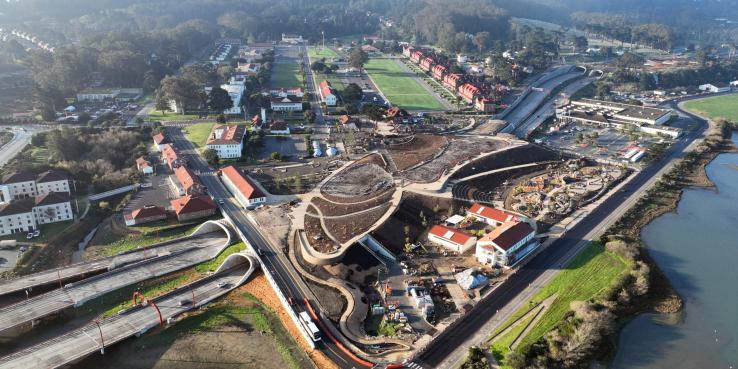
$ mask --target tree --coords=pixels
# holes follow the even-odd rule
[[[490,39],[490,33],[488,32],[484,31],[482,32],[478,32],[474,37],[473,42],[475,46],[477,46],[478,50],[480,54],[484,51],[483,50],[487,48],[488,43]]]
[[[582,36],[572,35],[570,40],[574,49],[576,52],[580,52],[587,49],[588,45],[588,41],[586,37]]]
[[[209,164],[213,165],[217,165],[219,161],[219,158],[216,151],[212,149],[204,149],[202,153],[203,157]]]
[[[164,111],[169,109],[169,101],[168,101],[162,88],[160,88],[156,90],[155,95],[155,108],[163,113],[164,113]]]
[[[314,123],[316,118],[316,114],[311,110],[305,110],[303,114],[304,120],[305,122],[310,123]]]
[[[281,161],[283,158],[281,153],[277,152],[272,152],[271,155],[271,159],[277,161]]]
[[[346,86],[342,92],[342,97],[345,102],[356,102],[362,100],[363,93],[361,87],[355,83],[351,83]]]
[[[356,69],[363,70],[364,65],[370,60],[368,54],[359,48],[355,48],[351,53],[348,59],[348,64]]]
[[[227,119],[225,115],[226,114],[220,113],[216,118],[216,122],[222,124],[226,123]]]
[[[327,67],[323,62],[319,61],[314,61],[316,62],[311,63],[310,68],[312,71],[319,72],[324,72],[327,68]]]
[[[218,86],[213,87],[208,95],[207,102],[207,106],[209,110],[221,113],[229,109],[233,108],[233,102],[228,92]]]
[[[187,108],[198,104],[201,100],[200,93],[201,89],[191,80],[186,78],[170,76],[166,76],[162,81],[161,88],[166,98],[174,101],[183,114]]]

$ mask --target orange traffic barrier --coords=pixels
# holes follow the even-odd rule
[[[356,362],[366,367],[370,368],[374,367],[374,364],[368,361],[362,359],[357,356],[352,352],[342,345],[330,332],[317,315],[313,309],[307,298],[304,298],[304,301],[312,318],[318,323],[323,331],[334,344],[343,352],[350,357]]]

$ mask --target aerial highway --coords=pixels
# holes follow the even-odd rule
[[[11,140],[0,148],[0,167],[2,167],[15,156],[19,152],[29,144],[32,136],[36,133],[48,130],[50,128],[37,125],[24,125],[23,128],[13,127],[12,131],[14,135]]]
[[[104,348],[137,334],[142,333],[157,326],[166,324],[169,319],[194,308],[202,306],[234,289],[246,281],[258,265],[253,258],[245,254],[238,253],[229,256],[215,273],[152,300],[146,301],[109,318],[93,322],[83,327],[4,357],[0,358],[0,369],[20,369],[33,368],[37,369],[56,368],[72,363],[97,351],[104,352]]]
[[[92,299],[117,289],[123,287],[189,267],[214,258],[230,244],[230,238],[224,231],[207,233],[203,239],[181,241],[190,246],[179,251],[146,260],[106,272],[40,295],[0,308],[0,332],[35,320],[70,307],[79,306]]]
[[[486,324],[492,319],[496,322],[503,322],[520,306],[525,303],[592,240],[597,237],[631,208],[646,191],[691,148],[696,139],[703,137],[708,122],[680,110],[680,114],[690,117],[700,124],[700,128],[694,131],[688,131],[671,147],[663,157],[641,171],[620,189],[576,225],[562,238],[556,241],[509,277],[505,282],[491,292],[456,324],[450,329],[445,331],[422,351],[413,361],[427,368],[453,368],[465,359],[468,347],[478,344],[495,328]],[[504,314],[497,314],[511,302],[514,306]]]
[[[68,280],[77,279],[93,274],[112,270],[133,263],[179,251],[195,246],[201,245],[210,240],[210,235],[201,235],[182,238],[163,242],[153,246],[139,249],[109,257],[79,263],[26,275],[11,279],[0,281],[0,295],[29,290],[29,291],[36,287],[54,284],[60,284]]]
[[[197,151],[194,145],[188,141],[177,127],[171,127],[168,132],[178,149],[187,156],[191,167],[200,173],[200,179],[214,198],[219,199],[227,199],[220,206],[222,212],[228,215],[250,246],[261,252],[262,269],[273,276],[283,293],[295,302],[294,307],[284,307],[304,311],[308,309],[303,302],[305,298],[314,306],[318,306],[317,302],[309,288],[296,271],[279,246],[274,246],[265,239],[247,216],[247,212],[234,202],[230,201],[232,196]],[[325,354],[338,365],[343,368],[359,368],[366,367],[354,356],[348,354],[339,347],[336,343],[324,336],[319,345]],[[325,320],[319,324],[333,324]]]

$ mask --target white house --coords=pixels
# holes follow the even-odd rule
[[[226,187],[234,196],[241,205],[245,208],[250,208],[261,203],[266,202],[266,196],[250,179],[234,166],[229,166],[221,169],[221,179]]]
[[[41,195],[53,192],[71,194],[70,184],[71,178],[67,172],[56,170],[49,170],[38,175],[36,179],[37,194]]]
[[[245,133],[245,126],[241,125],[215,125],[206,143],[206,148],[214,150],[220,159],[240,158],[242,154],[243,144],[243,140]]]
[[[512,221],[503,224],[477,241],[475,256],[480,263],[504,266],[510,266],[532,251],[539,245],[538,242],[532,242],[535,237],[535,230],[529,224],[524,222]]]
[[[287,96],[284,97],[275,97],[271,98],[271,109],[274,111],[284,112],[291,111],[303,111],[303,105],[301,100],[295,97]]]
[[[737,80],[730,82],[730,86],[733,87],[738,87],[738,80]]]
[[[337,94],[335,90],[327,80],[325,80],[320,83],[320,91],[321,97],[324,102],[327,106],[335,106],[337,103]]]
[[[150,162],[143,156],[142,156],[138,158],[137,157],[136,162],[137,170],[141,172],[142,174],[146,175],[150,175],[154,173],[153,167],[152,166]]]
[[[452,228],[440,225],[434,225],[430,230],[428,236],[428,240],[438,244],[452,251],[463,253],[467,251],[473,247],[477,241],[476,237],[467,234],[457,229]]]
[[[520,220],[516,215],[497,209],[477,203],[475,203],[467,210],[467,216],[471,216],[478,221],[495,226],[499,226],[507,222]]]
[[[699,90],[712,93],[717,93],[728,92],[731,90],[731,86],[727,84],[721,83],[717,83],[713,84],[711,83],[707,83],[709,84],[703,84],[698,86]]]
[[[111,100],[115,98],[119,94],[120,90],[119,89],[101,88],[89,88],[77,93],[77,101],[98,101]]]
[[[289,135],[290,133],[290,129],[288,123],[285,121],[271,121],[269,124],[269,130],[271,134],[278,135]]]
[[[282,37],[282,42],[292,44],[299,44],[304,42],[304,38],[300,35],[290,34],[284,34],[283,32]]]
[[[59,192],[50,192],[36,197],[36,203],[33,209],[33,213],[38,224],[43,224],[59,222],[73,219],[74,217],[69,196],[67,193]]]
[[[3,196],[2,202],[8,202],[12,200],[34,197],[37,196],[36,177],[33,173],[27,172],[15,172],[4,178],[1,186],[6,188],[0,191]]]
[[[221,85],[221,88],[227,92],[231,98],[233,106],[229,109],[224,110],[223,114],[230,114],[234,115],[241,114],[241,102],[243,95],[245,91],[245,86],[237,81],[233,81],[233,77],[232,80],[227,84]]]

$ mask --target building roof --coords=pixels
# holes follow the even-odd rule
[[[320,83],[320,90],[321,96],[325,98],[326,97],[330,95],[335,95],[332,85],[326,80],[325,80]]]
[[[19,172],[14,172],[8,175],[3,178],[3,183],[7,184],[34,181],[36,180],[36,175],[31,172],[27,171],[21,171]]]
[[[176,214],[179,215],[209,210],[217,209],[217,206],[209,196],[205,195],[188,195],[169,201]]]
[[[150,167],[150,162],[144,157],[146,156],[142,156],[136,159],[136,163],[138,168],[143,168]]]
[[[475,203],[469,208],[468,213],[481,217],[493,220],[497,222],[502,223],[519,220],[515,215],[502,210],[491,207],[485,206],[478,203]]]
[[[179,159],[178,154],[174,148],[171,144],[165,144],[162,150],[162,155],[169,165],[171,166],[173,162]]]
[[[27,199],[16,201],[0,205],[0,216],[7,216],[19,214],[32,212],[33,206],[33,202]]]
[[[434,225],[429,232],[431,234],[435,236],[453,243],[460,245],[464,245],[472,239],[473,237],[466,233],[457,229],[452,228],[441,225]]]
[[[159,216],[166,216],[166,211],[163,207],[159,206],[149,205],[145,206],[134,210],[124,215],[125,219],[128,220],[142,219]]]
[[[215,125],[207,141],[207,145],[237,145],[241,143],[245,134],[245,126],[241,125]]]
[[[283,131],[287,130],[289,126],[288,125],[286,121],[279,120],[277,121],[271,121],[269,124],[269,128],[270,130],[279,131]]]
[[[169,141],[167,137],[162,133],[159,133],[153,136],[153,138],[154,142],[158,145],[169,143]]]
[[[184,166],[180,166],[174,171],[177,179],[180,183],[185,191],[189,191],[193,186],[202,186],[202,185],[199,179],[188,167]]]
[[[266,197],[256,185],[252,183],[250,179],[234,166],[228,166],[221,169],[222,175],[228,178],[233,184],[243,195],[247,199],[252,199]]]
[[[527,222],[509,222],[502,225],[486,235],[479,240],[481,242],[487,241],[506,251],[530,234],[534,232],[534,230]]]
[[[284,96],[286,97],[274,97],[270,99],[272,105],[277,104],[289,104],[299,103],[303,102],[298,98],[294,98],[289,96]]]
[[[36,177],[36,183],[42,183],[60,181],[68,180],[72,177],[66,171],[60,170],[56,170],[52,169],[44,172],[40,174]]]
[[[36,196],[35,201],[35,206],[43,206],[69,202],[70,198],[68,194],[64,192],[50,192],[42,195]]]

